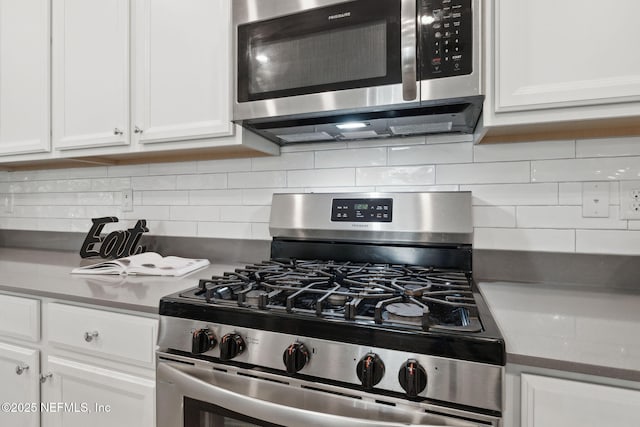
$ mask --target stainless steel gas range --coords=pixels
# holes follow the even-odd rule
[[[264,426],[501,426],[505,353],[503,339],[472,279],[472,234],[471,193],[465,192],[416,193],[276,194],[273,198],[270,226],[272,236],[271,259],[216,277],[201,279],[197,287],[162,298],[160,305],[160,332],[157,371],[157,419],[159,427]]]

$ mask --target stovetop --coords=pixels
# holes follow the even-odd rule
[[[207,279],[200,279],[198,287],[180,294],[181,298],[202,302],[212,306],[243,307],[247,309],[276,312],[281,315],[294,314],[322,319],[338,319],[363,325],[372,324],[384,325],[394,329],[477,333],[483,330],[473,295],[470,274],[462,271],[446,270],[419,266],[290,259],[266,261]]]

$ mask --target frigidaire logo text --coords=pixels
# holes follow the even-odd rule
[[[333,15],[328,16],[328,20],[333,20],[342,18],[349,17],[351,16],[351,12],[344,12],[346,13],[341,13]]]

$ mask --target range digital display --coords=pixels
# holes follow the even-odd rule
[[[393,199],[387,198],[382,199],[333,199],[332,204],[331,221],[336,222],[392,222]]]

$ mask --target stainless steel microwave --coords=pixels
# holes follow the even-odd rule
[[[481,52],[481,0],[356,0],[352,1],[320,0],[233,0],[235,86],[234,121],[280,144],[322,141],[396,137],[435,133],[472,133],[480,116],[483,100]]]

